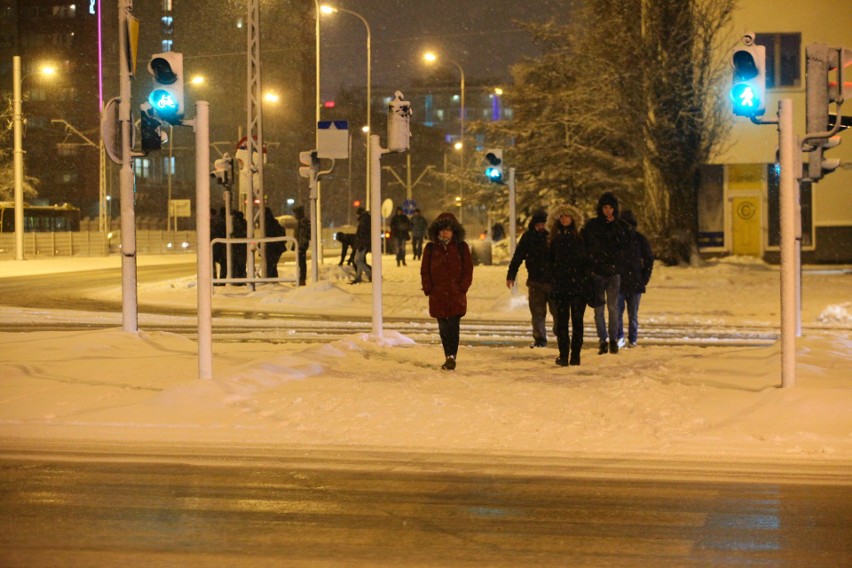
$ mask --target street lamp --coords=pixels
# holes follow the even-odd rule
[[[15,242],[16,260],[23,260],[24,207],[23,202],[24,169],[23,154],[22,112],[21,108],[22,104],[22,84],[24,79],[36,74],[50,76],[56,73],[56,68],[49,66],[44,66],[36,72],[21,76],[21,56],[13,56],[13,111],[14,145],[13,153],[14,167],[14,198],[15,220]]]
[[[459,140],[456,145],[456,148],[459,152],[459,156],[462,175],[464,170],[464,145],[465,123],[465,74],[463,69],[459,63],[449,58],[444,59],[457,68],[460,74],[460,113],[459,117],[460,129],[460,135]],[[433,52],[426,52],[423,56],[424,61],[430,64],[434,63],[438,61],[438,55]],[[463,206],[459,211],[459,221],[463,222]],[[463,180],[460,184],[460,194],[463,194]]]
[[[337,8],[327,5],[323,5],[320,10],[326,14],[331,14],[336,12],[340,12],[352,15],[358,18],[364,25],[366,29],[367,70],[366,87],[366,97],[367,101],[366,116],[366,128],[365,132],[369,133],[371,129],[371,29],[366,19],[361,15],[353,11],[341,8]],[[365,183],[366,191],[366,209],[369,211],[371,199],[371,176],[370,172],[371,158],[371,146],[368,139],[366,154],[366,179]]]

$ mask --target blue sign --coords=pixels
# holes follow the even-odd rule
[[[402,206],[403,212],[407,215],[411,215],[417,207],[416,203],[413,199],[408,199],[403,202]]]

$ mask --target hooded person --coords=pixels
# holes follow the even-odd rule
[[[305,209],[303,205],[296,205],[293,209],[293,213],[296,220],[296,225],[294,237],[298,244],[298,258],[297,258],[299,269],[299,286],[305,286],[307,273],[307,253],[310,246],[311,238],[311,226],[310,221],[305,214]]]
[[[527,273],[528,303],[531,316],[533,342],[531,347],[547,347],[546,315],[549,307],[553,317],[554,311],[550,298],[552,284],[551,279],[551,271],[547,241],[547,224],[548,216],[545,211],[539,210],[532,214],[527,230],[521,236],[509,265],[506,278],[506,284],[509,289],[514,288],[520,264],[524,263]]]
[[[559,350],[559,354],[555,361],[558,366],[580,365],[584,333],[584,314],[591,295],[589,258],[587,248],[578,228],[583,224],[583,215],[576,207],[566,204],[561,204],[553,208],[548,216],[547,227],[547,239],[553,286],[551,298],[554,305],[555,330]]]
[[[624,210],[621,215],[621,219],[629,226],[630,243],[623,272],[621,276],[620,291],[618,303],[618,312],[619,316],[618,333],[619,344],[623,343],[624,337],[623,315],[626,306],[628,314],[628,347],[636,347],[638,339],[638,313],[641,296],[645,291],[653,270],[654,256],[650,245],[646,237],[636,229],[638,224],[636,219],[631,210]]]
[[[592,282],[595,294],[592,302],[595,312],[595,324],[600,345],[599,354],[618,353],[617,333],[619,321],[617,307],[620,290],[620,278],[625,266],[625,261],[630,242],[630,238],[627,225],[619,219],[619,205],[616,196],[611,192],[605,192],[600,196],[596,209],[596,216],[588,221],[583,228],[582,235],[588,250],[591,264]]]
[[[473,267],[471,252],[465,240],[465,230],[452,213],[446,212],[439,215],[428,228],[427,233],[429,240],[424,249],[421,261],[421,281],[423,292],[429,299],[429,315],[437,320],[441,341],[444,351],[445,360],[441,368],[445,370],[455,370],[458,350],[461,318],[466,314],[467,306],[466,294],[472,283]]]

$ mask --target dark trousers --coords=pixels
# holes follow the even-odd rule
[[[618,328],[620,320],[617,306],[620,293],[620,274],[615,274],[607,277],[596,275],[592,276],[596,281],[595,285],[600,289],[604,290],[605,294],[605,305],[598,306],[594,308],[596,329],[599,341],[603,343],[608,340],[613,343],[617,342],[618,332]]]
[[[565,358],[569,357],[569,342],[571,358],[579,362],[579,355],[583,344],[584,328],[583,320],[586,307],[586,300],[580,296],[571,296],[563,300],[556,302],[555,325],[560,358]]]
[[[412,237],[413,259],[422,259],[423,237],[418,237],[414,236],[416,237]]]
[[[634,293],[632,294],[621,294],[618,303],[619,322],[618,329],[618,339],[624,338],[624,331],[623,320],[625,305],[626,305],[628,316],[628,342],[634,345],[638,339],[638,311],[642,293]]]
[[[537,341],[547,341],[546,318],[548,307],[555,321],[555,310],[550,298],[551,294],[552,285],[548,283],[536,282],[527,280],[529,309],[531,314],[533,339]]]
[[[460,331],[460,324],[461,316],[455,316],[448,318],[438,318],[439,333],[444,351],[445,357],[456,356],[458,351]]]
[[[405,263],[405,255],[406,239],[401,237],[395,237],[394,240],[395,246],[396,258],[398,265],[401,263]]]
[[[305,285],[306,281],[307,271],[307,261],[306,263],[307,250],[300,248],[298,252],[299,279],[299,285],[301,286]]]

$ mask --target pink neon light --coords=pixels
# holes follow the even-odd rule
[[[101,0],[97,0],[98,34],[98,71],[99,93],[99,111],[102,111],[104,105],[103,92],[103,66],[102,51],[103,47],[101,12]]]

